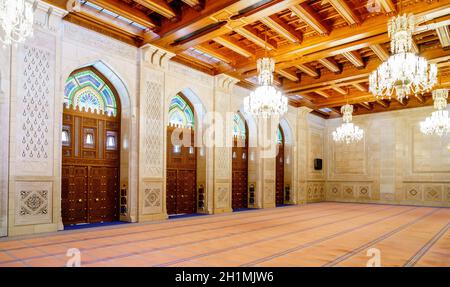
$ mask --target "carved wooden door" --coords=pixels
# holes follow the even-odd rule
[[[63,119],[62,178],[62,217],[64,225],[83,223],[89,223],[115,221],[119,219],[119,178],[120,156],[119,146],[120,122],[120,115],[114,117],[71,109],[64,109]]]
[[[278,152],[276,158],[276,203],[277,205],[284,204],[284,145],[279,143],[278,148]]]
[[[194,132],[189,129],[185,129],[180,136],[182,140],[183,137],[189,135],[191,138],[191,147],[182,145],[184,144],[172,143],[172,133],[177,132],[177,134],[180,130],[174,127],[167,127],[167,160],[166,183],[166,205],[168,214],[188,214],[195,213],[197,204],[196,179],[196,159],[197,151],[194,147]]]
[[[248,150],[246,142],[241,141],[239,145],[237,140],[235,138],[234,143],[232,150],[232,209],[244,208],[248,208]]]

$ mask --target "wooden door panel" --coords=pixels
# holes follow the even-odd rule
[[[169,215],[172,214],[176,214],[177,210],[176,211],[177,201],[176,197],[177,191],[177,170],[169,169],[171,170],[168,169],[166,173],[166,200],[167,212]]]
[[[276,159],[276,204],[284,204],[284,147],[283,145],[279,145],[278,149],[279,149]]]
[[[177,214],[188,213],[195,213],[196,205],[196,170],[178,170],[177,183]]]
[[[62,171],[62,218],[64,224],[73,224],[86,222],[87,218],[87,178],[87,167],[63,166]]]
[[[235,140],[235,145],[232,149],[233,154],[232,163],[232,209],[247,208],[248,206],[248,149],[247,147],[237,147],[237,144]]]

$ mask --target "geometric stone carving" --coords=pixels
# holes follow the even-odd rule
[[[229,179],[230,177],[230,165],[231,161],[230,148],[224,147],[216,147],[215,151],[216,157],[216,175],[218,179]]]
[[[419,184],[407,184],[405,185],[405,189],[406,199],[408,200],[421,201],[423,200],[422,193],[422,186]]]
[[[216,203],[216,208],[227,208],[229,205],[229,187],[228,189],[229,184],[227,183],[216,183],[216,200],[215,205]]]
[[[428,201],[442,201],[442,196],[443,186],[441,185],[426,185],[424,186],[424,190],[425,200]]]
[[[343,197],[346,198],[353,198],[354,196],[354,187],[352,186],[344,186],[343,189]]]
[[[163,97],[163,92],[161,83],[147,81],[145,84],[145,94],[140,98],[145,102],[143,111],[144,123],[143,130],[144,128],[144,137],[143,158],[144,162],[143,177],[162,177],[163,165],[163,107],[162,103]]]
[[[50,135],[53,131],[53,127],[51,127],[52,111],[51,91],[53,88],[53,75],[50,60],[51,54],[41,49],[24,45],[23,68],[23,73],[19,76],[23,79],[23,83],[20,87],[18,100],[20,109],[18,109],[19,123],[18,129],[19,145],[18,151],[20,160],[28,160],[32,161],[47,160],[51,152]]]
[[[331,184],[329,188],[327,193],[327,197],[330,198],[334,199],[342,197],[341,193],[341,189],[342,189],[340,184]]]
[[[16,210],[15,225],[35,224],[51,223],[52,197],[52,182],[15,182],[16,198]]]
[[[358,198],[363,198],[370,199],[370,187],[368,186],[359,186],[358,188],[359,192],[358,196],[360,197]]]
[[[275,202],[275,194],[274,183],[272,182],[266,181],[264,185],[264,203],[267,204],[271,204]]]
[[[325,191],[324,184],[322,183],[308,183],[307,188],[307,201],[310,202],[317,202],[324,201],[325,199]]]
[[[143,214],[152,214],[161,213],[162,211],[162,193],[163,187],[161,182],[144,182],[143,187]]]

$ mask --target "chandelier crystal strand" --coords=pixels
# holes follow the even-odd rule
[[[333,140],[336,142],[343,142],[347,144],[360,141],[364,135],[364,131],[360,128],[352,123],[352,119],[353,107],[352,105],[347,104],[341,107],[341,112],[343,115],[343,124],[339,127],[332,134]]]
[[[33,24],[34,20],[33,9],[33,5],[27,0],[0,0],[0,41],[5,45],[10,45],[14,43],[23,43],[28,37],[32,36],[33,32]]]
[[[244,110],[248,113],[256,117],[268,118],[275,116],[282,116],[287,112],[288,100],[284,95],[273,86],[273,74],[275,67],[275,61],[271,58],[265,57],[257,60],[258,80],[260,86],[256,88],[257,89],[244,99]]]
[[[392,18],[388,23],[388,34],[391,39],[391,49],[392,55],[375,70],[369,75],[369,91],[380,99],[391,99],[394,95],[400,102],[412,95],[422,94],[429,91],[437,82],[437,66],[434,64],[428,64],[427,60],[412,53],[413,38],[412,37],[415,27],[415,19],[413,14],[404,15]]]
[[[439,89],[433,91],[434,109],[435,107],[436,111],[432,112],[431,116],[426,118],[424,121],[420,122],[420,130],[423,134],[428,135],[436,135],[442,137],[450,132],[450,122],[449,113],[446,109],[447,105],[448,91],[447,89]]]

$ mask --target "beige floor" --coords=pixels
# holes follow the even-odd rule
[[[378,257],[382,266],[450,266],[450,208],[442,208],[336,203],[319,203],[305,206],[292,206],[273,209],[249,211],[229,214],[195,217],[144,224],[129,224],[119,226],[61,232],[26,238],[10,238],[0,240],[0,266],[65,266],[69,258],[66,254],[68,249],[75,248],[81,251],[81,266],[366,266],[368,261]],[[368,250],[374,253],[368,257]]]

